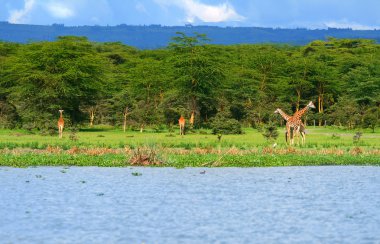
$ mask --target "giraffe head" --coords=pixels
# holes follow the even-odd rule
[[[63,114],[61,113],[65,110],[59,110],[60,114]]]
[[[275,114],[280,113],[280,109],[278,107],[274,112]]]
[[[316,108],[312,101],[310,101],[307,106],[309,108]]]

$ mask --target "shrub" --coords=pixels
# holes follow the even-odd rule
[[[69,135],[69,139],[72,141],[76,141],[78,140],[77,131],[78,133],[78,129],[77,127],[73,127],[72,126],[71,131]]]
[[[277,139],[279,134],[276,125],[274,123],[270,122],[271,123],[267,124],[263,127],[262,134],[268,141],[273,141]]]
[[[213,135],[214,134],[242,134],[242,130],[241,125],[237,120],[229,118],[227,118],[223,116],[216,116],[212,122],[211,125]]]
[[[132,155],[129,161],[130,164],[132,165],[145,166],[160,165],[162,164],[162,160],[161,160],[157,150],[153,147],[148,148],[146,147],[137,147],[139,148],[132,150]]]
[[[368,128],[372,129],[373,134],[375,132],[375,128],[380,122],[380,109],[375,107],[373,108],[371,108],[366,111],[363,117],[362,124],[363,128]]]
[[[362,132],[356,132],[354,136],[353,137],[353,142],[354,144],[359,142],[361,138],[362,134]]]
[[[157,125],[156,125],[152,127],[152,128],[155,133],[159,133],[164,131],[165,130],[165,126],[161,124]]]
[[[331,138],[334,139],[340,139],[340,135],[336,133],[333,133]]]

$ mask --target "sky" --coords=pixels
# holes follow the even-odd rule
[[[311,29],[340,28],[351,28],[357,30],[380,29],[380,0],[0,0],[0,21],[7,21],[11,23],[44,25],[61,24],[68,26],[90,25],[113,26],[122,24],[133,25],[145,25],[158,24],[168,26],[172,26],[190,24],[195,25],[236,26],[245,26],[284,28],[307,28]]]

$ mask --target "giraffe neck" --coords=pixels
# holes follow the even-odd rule
[[[294,117],[297,119],[300,119],[303,114],[304,114],[308,111],[309,107],[307,105],[306,107],[296,112],[293,116]]]
[[[287,121],[290,120],[288,119],[292,117],[288,115],[280,109],[278,109],[278,111],[283,118]]]

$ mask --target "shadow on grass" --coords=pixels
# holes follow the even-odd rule
[[[79,131],[82,132],[101,132],[114,130],[114,128],[100,127],[96,127],[92,128],[80,128]]]

